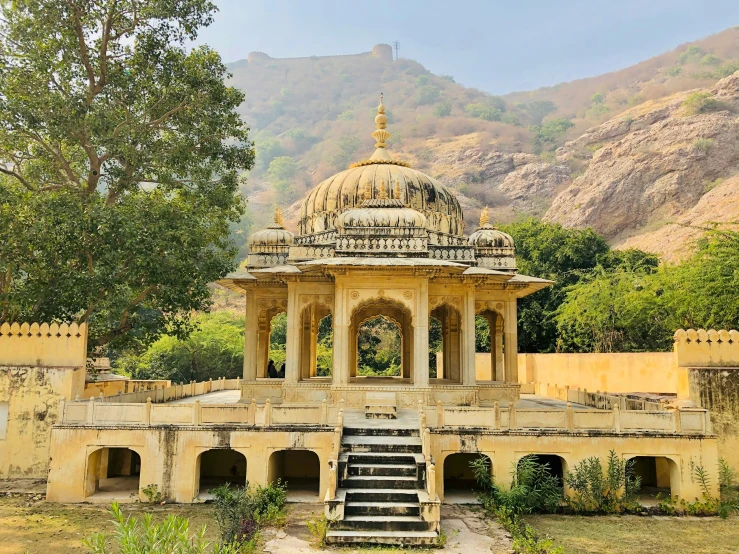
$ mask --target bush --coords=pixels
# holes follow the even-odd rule
[[[442,102],[437,104],[436,104],[433,111],[433,115],[437,117],[448,117],[451,113],[452,107],[449,102]]]
[[[490,474],[490,460],[485,456],[481,456],[470,464],[476,481],[481,490],[481,502],[489,509],[505,508],[515,514],[526,513],[554,513],[563,499],[563,490],[556,477],[551,475],[549,465],[536,462],[534,456],[524,456],[511,470],[512,483],[509,489],[505,489],[497,485]]]
[[[707,92],[694,92],[687,96],[682,105],[688,115],[693,115],[726,109],[724,103],[713,97],[713,95]]]
[[[307,521],[307,527],[309,532],[313,538],[312,545],[316,548],[323,548],[326,544],[326,538],[328,530],[330,529],[331,521],[326,518],[322,513],[320,516],[315,516]]]
[[[710,150],[714,143],[714,140],[709,138],[699,138],[694,141],[692,146],[695,151],[703,153],[707,153]]]
[[[223,541],[228,544],[232,543],[243,544],[250,543],[255,544],[258,539],[259,527],[263,525],[280,525],[284,520],[284,508],[286,501],[286,486],[279,481],[264,487],[260,486],[250,487],[248,481],[245,487],[233,487],[229,484],[222,485],[213,490],[215,510],[215,516]]]
[[[576,513],[596,513],[605,514],[620,513],[626,509],[633,501],[634,496],[639,489],[642,481],[634,472],[634,460],[621,460],[612,449],[608,457],[608,461],[605,472],[599,457],[592,457],[582,461],[573,467],[573,472],[566,475],[564,479],[573,492],[572,496],[566,499],[570,506]]]
[[[243,551],[239,544],[229,542],[209,548],[204,539],[206,529],[205,525],[191,536],[188,519],[170,514],[162,523],[154,524],[150,513],[145,514],[143,524],[131,516],[125,517],[117,503],[113,503],[110,511],[113,516],[114,532],[112,540],[102,533],[96,533],[84,539],[82,544],[94,554],[132,553],[139,554],[203,554],[207,552],[214,554],[236,554]]]
[[[417,105],[426,105],[431,104],[437,101],[440,96],[441,92],[439,88],[433,85],[425,85],[418,88],[415,99]]]

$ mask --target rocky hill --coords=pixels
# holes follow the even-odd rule
[[[257,147],[257,166],[248,176],[243,190],[249,200],[249,217],[239,231],[242,242],[250,224],[263,226],[274,203],[280,203],[293,218],[301,197],[321,180],[373,152],[371,134],[378,92],[383,91],[390,121],[391,147],[397,155],[450,186],[460,199],[469,225],[473,225],[482,206],[490,204],[495,218],[504,222],[532,214],[573,226],[593,225],[615,244],[634,245],[668,254],[674,233],[691,233],[685,222],[701,222],[713,212],[729,220],[737,215],[729,191],[737,187],[732,177],[738,167],[736,77],[727,77],[739,68],[739,29],[731,29],[617,72],[542,89],[496,97],[455,83],[452,76],[436,76],[414,60],[393,60],[388,45],[377,45],[371,52],[350,56],[275,59],[259,52],[231,65],[232,83],[245,90],[247,101],[240,107]]]

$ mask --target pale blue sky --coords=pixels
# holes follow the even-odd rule
[[[416,60],[436,74],[452,74],[459,83],[497,94],[530,89],[603,73],[628,66],[691,41],[739,24],[739,1],[735,0],[487,0],[377,0],[373,1],[325,0],[215,0],[220,9],[212,26],[202,32],[200,40],[216,48],[227,63],[245,58],[250,51],[262,51],[274,57],[345,54],[369,51],[374,44],[400,41],[400,56]]]

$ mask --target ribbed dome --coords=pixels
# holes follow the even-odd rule
[[[250,252],[257,253],[268,253],[285,250],[294,243],[294,234],[283,227],[283,218],[279,207],[275,209],[274,222],[269,226],[250,235],[247,240]]]
[[[493,227],[492,225],[486,224],[481,227],[469,236],[468,243],[478,248],[514,248],[514,242],[511,236]]]
[[[348,210],[340,214],[336,221],[336,227],[340,231],[346,228],[366,228],[389,227],[401,229],[406,228],[426,228],[426,217],[418,211],[408,208],[380,207],[376,208],[364,207],[354,209]]]

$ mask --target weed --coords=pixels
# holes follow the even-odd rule
[[[325,517],[322,513],[320,516],[315,516],[307,521],[307,528],[313,539],[312,543],[315,548],[323,548],[326,544],[326,537],[332,521]]]
[[[159,504],[163,501],[163,497],[162,493],[158,490],[158,486],[155,484],[150,484],[142,489],[143,494],[145,495],[149,503],[154,503]]]

